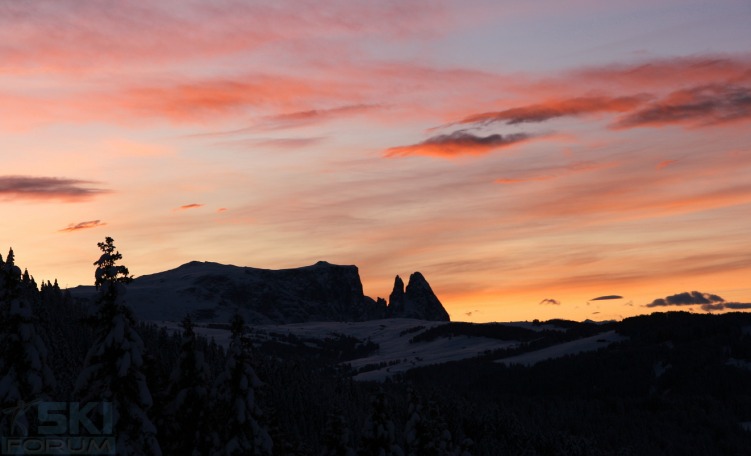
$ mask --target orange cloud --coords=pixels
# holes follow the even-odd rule
[[[309,100],[318,97],[337,97],[334,85],[322,88],[309,81],[281,76],[250,76],[245,78],[207,80],[188,83],[166,84],[159,86],[146,86],[127,89],[116,95],[116,105],[127,112],[150,117],[165,117],[176,122],[192,122],[215,119],[216,117],[241,112],[250,107],[264,106],[269,107],[295,107],[303,100]]]
[[[358,90],[347,82],[327,81],[324,85],[312,79],[302,79],[281,74],[273,75],[252,74],[238,77],[218,77],[177,82],[169,81],[145,81],[138,84],[127,84],[122,81],[113,81],[114,85],[96,90],[86,89],[77,92],[71,85],[69,93],[64,91],[51,96],[21,95],[0,91],[0,125],[15,129],[58,121],[79,123],[105,121],[128,124],[149,122],[155,119],[166,119],[175,123],[215,123],[226,120],[228,116],[243,114],[250,115],[253,110],[261,109],[268,112],[296,110],[303,106],[321,103],[334,103],[359,98]],[[296,117],[268,116],[253,127],[208,135],[232,134],[292,127],[368,110],[364,107],[346,106],[341,108],[309,115],[306,119],[298,111]]]
[[[494,182],[499,184],[508,185],[524,183],[529,182],[536,182],[549,180],[554,178],[556,176],[541,176],[537,177],[517,178],[497,178]]]
[[[107,225],[100,221],[102,220],[95,220],[89,221],[82,222],[75,224],[71,224],[67,227],[58,231],[62,232],[70,232],[94,228]]]
[[[73,179],[46,177],[17,176],[0,176],[0,197],[7,199],[61,200],[67,202],[73,202],[84,201],[110,191],[97,188],[88,188],[84,185],[96,183],[92,181]]]
[[[677,163],[677,160],[666,160],[662,161],[656,165],[656,169],[663,169],[676,163]]]
[[[494,134],[487,136],[477,136],[462,130],[449,134],[434,136],[420,143],[412,145],[388,148],[385,153],[385,157],[401,157],[414,155],[433,156],[443,158],[452,158],[464,155],[483,155],[495,150],[507,147],[530,140],[533,136],[521,133],[506,135]]]
[[[486,125],[501,122],[508,125],[524,123],[538,123],[562,117],[609,113],[622,115],[614,124],[613,128],[628,128],[674,124],[705,126],[751,118],[751,61],[747,58],[722,58],[706,56],[701,57],[674,59],[657,59],[638,64],[595,67],[569,71],[557,77],[528,82],[511,82],[507,85],[511,93],[505,102],[510,108],[465,115],[454,124]],[[588,95],[594,92],[601,95]],[[675,79],[677,73],[682,77]]]
[[[751,81],[751,60],[746,56],[740,57],[708,56],[656,59],[634,64],[612,65],[585,68],[573,71],[564,76],[558,83],[570,84],[578,87],[601,88],[606,87],[621,91],[654,91],[663,89],[674,90],[681,87],[691,87],[717,83],[732,84],[741,84]]]
[[[192,203],[193,204],[189,204],[181,206],[175,209],[180,211],[182,210],[186,210],[199,208],[204,206],[204,204]]]

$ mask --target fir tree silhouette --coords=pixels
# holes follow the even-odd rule
[[[147,413],[153,402],[143,371],[143,341],[134,329],[136,321],[131,310],[125,302],[126,285],[133,280],[126,266],[117,264],[123,256],[117,251],[112,238],[108,236],[104,242],[97,243],[102,253],[95,263],[95,284],[99,294],[96,301],[95,314],[90,320],[94,326],[96,340],[89,350],[82,370],[76,383],[76,394],[82,402],[111,402],[113,411],[113,428],[116,439],[116,449],[118,455],[161,455],[161,450],[156,438],[156,429]]]

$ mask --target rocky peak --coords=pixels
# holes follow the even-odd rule
[[[416,272],[410,275],[409,281],[405,291],[404,284],[401,278],[397,275],[395,279],[394,288],[390,296],[388,308],[388,316],[393,317],[412,318],[437,321],[450,321],[449,316],[445,309],[435,295],[427,281],[420,272]]]
[[[404,303],[405,290],[404,283],[400,276],[398,274],[395,278],[393,289],[389,297],[389,305],[392,306],[403,307]]]

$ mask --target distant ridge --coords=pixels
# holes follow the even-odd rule
[[[211,262],[192,261],[171,270],[138,277],[128,286],[127,301],[140,319],[156,321],[163,320],[178,321],[189,312],[197,321],[212,322],[226,322],[236,312],[240,312],[248,322],[263,324],[281,324],[317,321],[362,321],[393,317],[402,317],[449,322],[449,316],[420,272],[412,274],[406,291],[399,300],[391,299],[389,305],[382,299],[375,300],[364,295],[358,268],[353,265],[337,265],[322,261],[309,266],[276,270],[234,266]],[[70,290],[75,297],[86,298],[94,294],[93,287],[76,287]]]

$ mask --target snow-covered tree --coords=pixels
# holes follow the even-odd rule
[[[29,422],[29,414],[33,413],[32,404],[47,397],[54,387],[54,377],[47,363],[47,348],[36,330],[32,309],[32,301],[38,298],[38,291],[26,272],[22,277],[21,270],[15,264],[14,253],[11,249],[4,263],[0,256],[0,409],[4,411],[0,418],[0,435],[27,435]]]
[[[324,450],[322,456],[355,456],[355,451],[351,448],[349,440],[349,429],[345,418],[342,413],[335,411],[328,415],[324,430],[323,438]]]
[[[272,454],[273,444],[268,432],[259,421],[262,413],[256,399],[255,389],[263,385],[253,370],[250,343],[243,338],[244,322],[240,315],[234,315],[231,324],[232,337],[228,351],[225,371],[217,379],[214,390],[212,403],[218,427],[214,433],[212,454],[229,456],[268,455]]]
[[[76,383],[76,396],[83,402],[111,402],[113,411],[113,428],[116,439],[117,455],[161,455],[160,447],[156,439],[156,429],[146,412],[152,406],[152,397],[142,370],[143,364],[143,342],[134,329],[135,317],[125,302],[126,285],[132,281],[127,268],[116,263],[122,259],[111,237],[107,237],[104,242],[97,243],[102,253],[95,263],[95,285],[99,292],[96,303],[95,313],[91,319],[95,333],[95,342],[88,351],[84,365]]]
[[[425,439],[424,430],[424,412],[422,402],[420,398],[414,390],[410,389],[409,392],[408,417],[405,428],[405,444],[408,456],[419,454],[419,450],[424,446],[423,440]]]
[[[453,454],[452,447],[452,438],[445,422],[442,418],[437,404],[430,402],[426,408],[422,400],[415,391],[411,390],[409,394],[408,418],[405,431],[405,439],[408,456],[448,456]]]
[[[395,430],[395,426],[390,416],[391,412],[385,393],[382,389],[379,389],[374,396],[372,402],[372,414],[367,422],[361,445],[360,452],[363,456],[404,456],[403,449],[398,445]]]
[[[209,399],[210,370],[204,358],[204,353],[198,349],[192,318],[188,314],[182,322],[183,332],[179,359],[171,376],[168,395],[169,401],[166,405],[160,427],[163,433],[162,444],[166,453],[178,455],[197,456],[209,454],[210,436],[208,432],[210,416]]]

